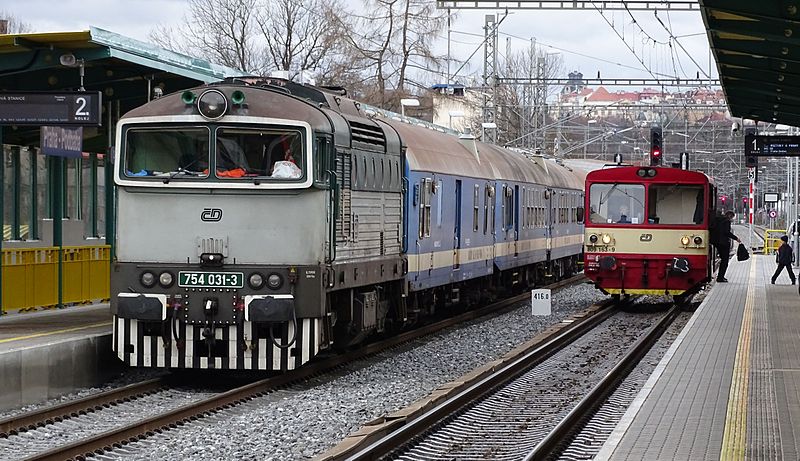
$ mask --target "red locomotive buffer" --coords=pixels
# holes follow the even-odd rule
[[[695,292],[712,277],[711,248],[709,242],[709,224],[715,212],[716,188],[705,174],[674,168],[625,166],[594,171],[588,174],[586,180],[586,219],[584,243],[585,273],[603,292],[616,296],[632,294],[671,295],[679,300]]]

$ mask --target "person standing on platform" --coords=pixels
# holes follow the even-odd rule
[[[791,265],[794,261],[793,250],[788,243],[788,237],[784,235],[781,237],[782,243],[778,250],[776,261],[778,266],[771,280],[771,284],[775,284],[776,279],[785,267],[789,275],[792,285],[795,285],[796,281]]]
[[[740,243],[740,239],[732,233],[731,228],[732,220],[736,214],[730,210],[715,219],[716,220],[712,234],[712,245],[715,246],[720,257],[720,264],[717,276],[717,282],[729,282],[725,277],[729,263],[731,246],[731,239],[735,240]]]

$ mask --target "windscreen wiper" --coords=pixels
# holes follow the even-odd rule
[[[200,158],[197,158],[184,167],[180,167],[168,177],[163,180],[163,184],[167,184],[179,174],[184,174],[193,176],[197,176],[198,173],[188,171],[187,169],[193,166],[200,161]]]

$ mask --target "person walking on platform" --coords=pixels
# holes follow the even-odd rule
[[[740,239],[731,232],[731,224],[735,214],[733,211],[728,210],[722,215],[715,218],[712,228],[711,242],[716,248],[720,258],[720,263],[717,276],[717,282],[728,282],[725,276],[729,264],[731,245],[731,239],[735,240],[740,243]]]
[[[777,252],[776,261],[778,266],[771,280],[771,284],[775,284],[776,279],[785,267],[789,275],[792,285],[795,285],[796,281],[791,265],[794,260],[793,251],[792,247],[788,244],[788,237],[784,235],[781,237],[782,243]]]

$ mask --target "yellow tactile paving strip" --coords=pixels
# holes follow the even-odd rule
[[[752,335],[753,315],[755,301],[756,259],[751,259],[748,290],[746,297],[743,318],[740,330],[728,402],[723,440],[720,456],[720,460],[744,460],[746,452],[747,432],[748,395],[750,371],[750,359]]]

